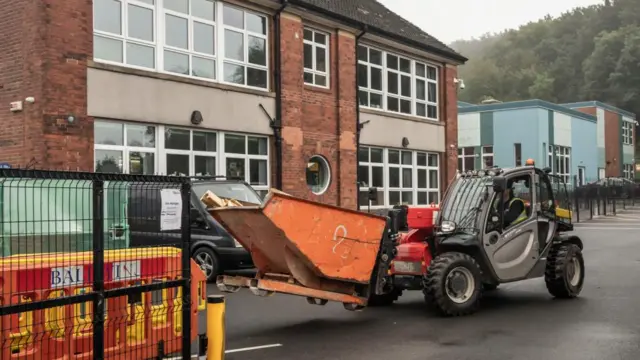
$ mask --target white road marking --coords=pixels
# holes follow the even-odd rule
[[[626,230],[624,231],[633,230],[640,230],[640,226],[638,227],[620,227],[616,226],[606,227],[594,227],[588,226],[590,227],[577,227],[576,230],[605,230],[609,231]]]
[[[283,346],[284,345],[278,343],[276,344],[270,344],[251,347],[227,350],[226,349],[225,354],[232,353],[250,351],[258,350]],[[192,359],[206,360],[206,355],[205,355],[198,357],[198,355],[192,355],[191,358]],[[180,360],[183,358],[179,357],[175,357],[171,358],[165,358],[165,360]]]

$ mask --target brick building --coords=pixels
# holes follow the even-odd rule
[[[401,201],[418,205],[438,201],[447,181],[455,174],[457,157],[457,103],[456,68],[467,59],[373,0],[349,1],[304,0],[227,0],[108,0],[22,1],[0,0],[0,49],[0,101],[6,109],[0,112],[0,161],[19,167],[31,162],[38,168],[194,175],[211,174],[243,177],[261,192],[273,186],[299,196],[355,209],[359,192],[371,185],[380,188],[376,206],[388,206]],[[20,106],[9,112],[9,104],[21,101]]]

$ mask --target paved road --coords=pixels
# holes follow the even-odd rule
[[[582,237],[586,247],[584,252],[587,268],[585,289],[579,299],[566,301],[554,300],[549,296],[541,279],[503,285],[499,290],[486,296],[481,311],[473,316],[460,318],[440,318],[425,310],[420,292],[407,293],[395,306],[382,309],[371,308],[359,313],[348,312],[337,303],[322,307],[307,305],[303,298],[278,295],[268,298],[254,297],[247,290],[227,296],[227,350],[234,350],[265,345],[282,344],[276,347],[228,353],[227,360],[325,360],[397,359],[480,360],[498,359],[505,360],[567,360],[640,359],[640,235],[640,208],[612,217],[576,225],[576,234]],[[216,292],[212,285],[209,293]]]

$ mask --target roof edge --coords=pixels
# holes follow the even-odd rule
[[[634,120],[636,119],[636,114],[616,107],[596,100],[586,101],[569,103],[561,104],[559,105],[572,109],[584,107],[597,107],[617,113],[623,115],[630,117]]]
[[[593,115],[587,114],[561,105],[538,99],[528,100],[516,101],[492,104],[483,104],[464,107],[458,107],[458,114],[478,112],[517,110],[527,108],[542,108],[559,112],[588,121],[596,123],[597,121],[597,117]]]
[[[425,51],[437,54],[445,58],[465,64],[469,59],[456,52],[449,52],[424,44],[418,42],[403,36],[397,35],[381,29],[377,27],[369,25],[348,17],[325,9],[314,5],[295,0],[285,0],[290,4],[329,16],[334,19],[342,22],[348,25],[355,26],[364,31],[372,33],[394,40],[402,42],[409,46],[424,50]]]

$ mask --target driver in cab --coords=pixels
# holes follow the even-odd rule
[[[507,188],[502,195],[502,200],[504,204],[503,223],[503,229],[519,223],[527,219],[528,218],[524,201],[521,199],[514,196],[513,181],[509,181]],[[497,200],[495,204],[497,210],[499,208],[499,204]]]

